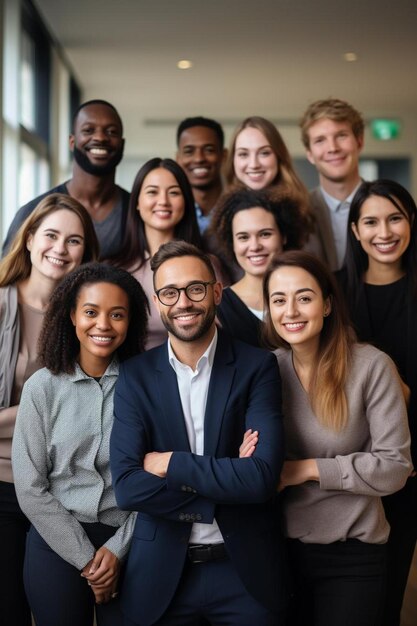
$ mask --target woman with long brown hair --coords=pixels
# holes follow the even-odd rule
[[[307,624],[341,626],[377,626],[381,620],[385,585],[385,546],[390,531],[381,502],[381,496],[398,491],[406,481],[411,468],[406,407],[396,368],[389,357],[372,346],[356,343],[348,331],[347,319],[332,275],[314,256],[294,250],[278,256],[270,265],[264,279],[267,339],[271,348],[276,348],[283,385],[283,409],[286,438],[286,457],[279,485],[283,498],[284,530],[288,539],[289,561],[295,577],[295,600],[289,622],[300,626]]]

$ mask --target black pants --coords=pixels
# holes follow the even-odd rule
[[[94,608],[96,608],[96,617],[98,626],[122,626],[123,621],[118,598],[102,605],[95,605],[95,597],[86,580],[80,576],[80,572],[51,549],[35,529],[32,526],[28,534],[24,571],[25,586],[28,598],[34,617],[37,626],[92,626],[94,617]],[[114,533],[116,529],[102,524],[82,524],[90,540],[96,548],[102,546]]]
[[[13,484],[5,482],[0,482],[0,550],[2,567],[1,568],[0,595],[0,624],[26,626],[31,626],[30,608],[27,601],[23,583],[23,565],[27,532],[29,528],[29,522],[20,509]]]
[[[387,519],[391,527],[391,530],[387,545],[387,589],[382,622],[383,626],[400,626],[401,609],[417,538],[417,477],[408,479],[406,486],[401,491],[382,499]]]
[[[294,591],[290,608],[288,624],[292,626],[379,626],[381,622],[386,573],[386,552],[385,545],[366,544],[356,540],[351,540],[329,544],[308,544],[295,540],[288,540],[289,562],[293,573]]]

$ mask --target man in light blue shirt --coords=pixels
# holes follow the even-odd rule
[[[333,272],[344,266],[346,249],[347,223],[351,201],[361,182],[359,171],[359,156],[363,147],[364,133],[364,122],[361,114],[345,101],[334,99],[327,99],[314,102],[308,107],[301,120],[302,140],[305,146],[308,160],[317,168],[320,186],[310,193],[310,205],[316,220],[316,232],[320,249],[317,253]]]

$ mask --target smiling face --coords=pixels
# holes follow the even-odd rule
[[[174,237],[174,230],[176,225],[180,222],[184,215],[184,197],[177,181],[173,174],[165,168],[156,168],[149,173],[144,179],[138,198],[138,210],[145,226],[145,232],[149,229],[161,231],[169,231]]]
[[[112,359],[114,352],[119,348],[126,338],[129,324],[129,301],[127,293],[115,284],[102,282],[83,285],[77,297],[76,307],[71,313],[71,320],[75,327],[76,335],[80,343],[79,363],[82,369],[89,375],[96,376],[103,374]]]
[[[278,253],[282,252],[285,241],[281,235],[272,213],[260,207],[254,207],[254,208],[242,210],[235,214],[232,221],[233,244],[233,248],[237,261],[240,266],[247,274],[257,276],[263,276],[273,256]]]
[[[203,126],[196,126],[185,129],[180,135],[177,156],[177,162],[183,168],[192,187],[198,189],[207,190],[214,186],[221,185],[221,169],[225,153],[220,144],[219,139],[216,133],[213,129]]]
[[[406,211],[402,212],[387,198],[379,196],[371,196],[363,202],[357,223],[352,223],[351,227],[355,236],[368,257],[370,270],[374,267],[388,264],[401,268],[402,257],[409,245],[411,234],[411,226]]]
[[[74,159],[82,170],[92,175],[101,176],[112,173],[121,160],[123,155],[124,141],[120,121],[115,111],[106,105],[98,104],[92,104],[82,108],[79,112],[74,125],[74,132],[70,136],[70,148],[74,155]]]
[[[26,246],[30,253],[31,267],[31,277],[37,276],[43,279],[47,279],[58,282],[67,274],[81,264],[83,258],[85,246],[83,226],[78,216],[72,211],[65,209],[59,209],[45,217],[36,231],[28,236]]]
[[[179,300],[174,306],[164,306],[154,294],[154,301],[160,314],[163,323],[171,336],[182,342],[190,342],[203,339],[214,331],[214,322],[216,311],[216,306],[220,303],[222,287],[220,283],[216,282],[212,285],[207,285],[207,292],[205,297],[202,301],[196,302],[188,299],[185,292],[181,290]],[[185,287],[193,283],[213,281],[213,277],[203,261],[194,256],[185,256],[177,258],[172,258],[164,262],[155,273],[155,291],[165,287],[174,287],[178,288]]]
[[[323,326],[323,320],[331,311],[330,301],[324,298],[319,285],[314,277],[307,271],[299,267],[282,266],[274,271],[270,276],[268,294],[269,292],[269,308],[271,320],[277,334],[295,350],[308,350],[316,353],[319,345],[320,336]]]
[[[273,183],[278,173],[278,163],[277,158],[272,148],[267,139],[259,129],[248,127],[242,130],[236,138],[234,154],[234,167],[236,178],[246,186],[252,189],[263,189]]]
[[[317,169],[321,183],[325,185],[326,181],[356,184],[359,180],[359,158],[364,139],[355,137],[351,125],[347,122],[336,121],[325,118],[317,121],[308,129],[309,145],[307,152],[307,158]]]

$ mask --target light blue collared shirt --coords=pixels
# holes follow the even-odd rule
[[[352,200],[362,181],[360,182],[348,197],[343,201],[341,201],[328,194],[321,186],[320,188],[322,194],[330,211],[330,216],[333,234],[337,255],[338,265],[337,269],[340,269],[343,265],[345,261],[347,240],[348,217]]]

